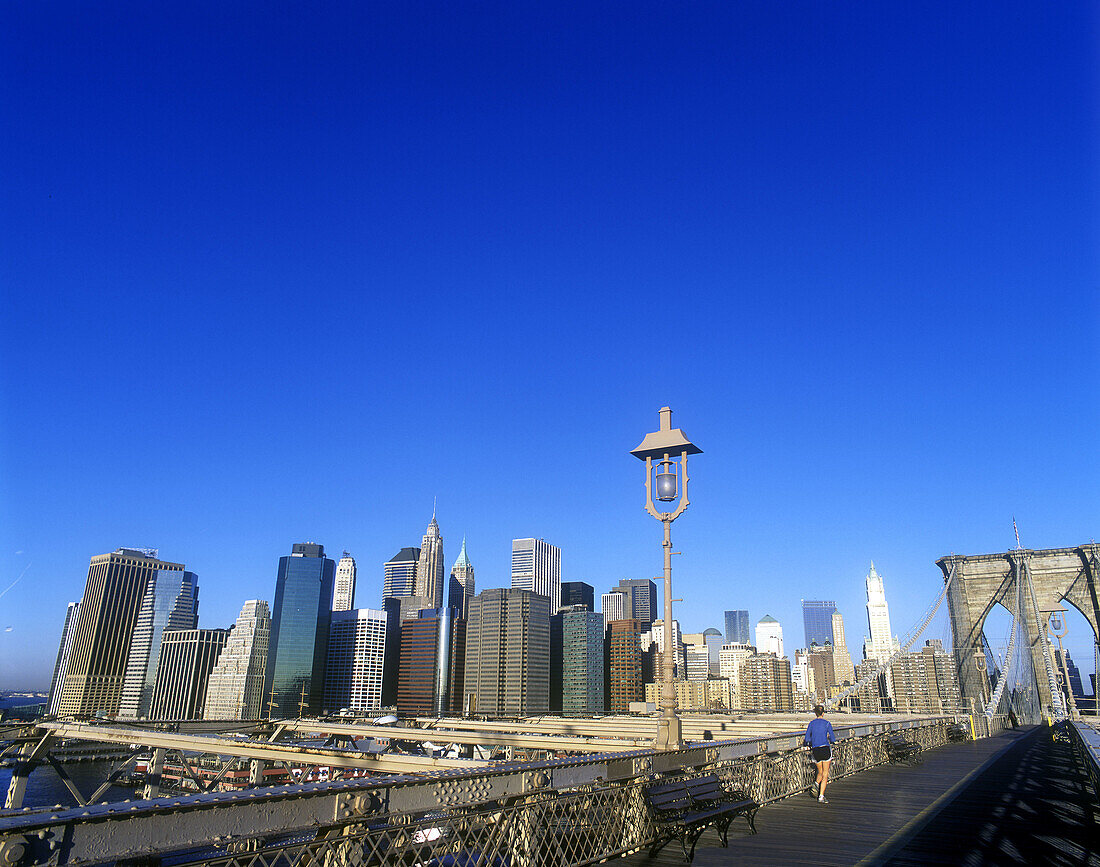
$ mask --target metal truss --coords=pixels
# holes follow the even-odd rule
[[[812,783],[815,768],[797,735],[740,741],[711,742],[675,751],[644,750],[541,762],[524,762],[488,769],[251,790],[101,806],[58,812],[38,810],[0,817],[0,863],[14,867],[87,867],[157,858],[164,864],[242,867],[389,865],[496,865],[512,867],[577,867],[645,847],[654,837],[641,789],[659,775],[718,775],[727,786],[745,789],[762,804],[803,792]],[[930,717],[895,723],[839,728],[832,768],[833,778],[853,774],[886,762],[886,734],[901,729],[925,749],[946,743],[954,717]],[[993,734],[1000,722],[982,717],[981,735]]]

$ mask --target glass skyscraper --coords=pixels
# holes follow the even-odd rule
[[[832,616],[836,609],[835,601],[818,601],[802,600],[806,647],[808,648],[814,644],[821,646],[834,643],[832,624]]]
[[[724,612],[725,622],[725,638],[727,643],[746,644],[751,644],[749,625],[749,612],[745,610],[731,610]]]
[[[264,693],[264,707],[272,702],[272,716],[277,717],[297,717],[304,698],[303,712],[321,713],[324,695],[324,679],[334,586],[335,562],[325,556],[322,544],[295,543],[291,555],[280,558],[278,571]]]

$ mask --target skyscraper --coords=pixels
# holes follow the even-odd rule
[[[75,634],[79,611],[80,602],[69,602],[67,609],[57,656],[53,673],[47,707],[47,713],[54,714],[58,712],[61,690],[68,668],[72,645]]]
[[[740,707],[749,710],[789,712],[794,710],[790,661],[782,656],[777,657],[768,652],[750,656],[741,663],[739,670]]]
[[[577,605],[585,606],[588,611],[594,612],[594,587],[582,581],[561,582],[561,609]]]
[[[896,649],[891,630],[888,605],[885,596],[883,581],[876,571],[873,561],[871,561],[870,570],[866,578],[867,612],[869,632],[869,637],[865,642],[864,657],[882,662],[887,661]]]
[[[201,719],[203,715],[209,675],[228,638],[229,629],[196,629],[174,630],[165,629],[162,636],[161,649],[150,705],[149,719],[158,720],[180,720]]]
[[[384,577],[383,600],[410,597],[415,595],[418,564],[422,549],[414,547],[403,547],[391,559],[384,564]]]
[[[834,601],[818,601],[802,600],[806,647],[810,648],[814,644],[821,646],[833,643],[832,626],[832,615],[836,608]]]
[[[270,641],[271,619],[270,607],[265,600],[248,600],[244,604],[224,646],[209,675],[203,717],[209,720],[257,720],[266,709],[263,702],[264,677]]]
[[[269,653],[265,676],[265,706],[272,705],[272,714],[277,717],[297,717],[304,690],[305,708],[318,714],[323,708],[323,679],[327,657],[327,643],[330,629],[335,563],[325,556],[322,544],[294,543],[291,555],[280,558],[276,587]]]
[[[627,594],[629,598],[629,610],[625,613],[627,618],[638,620],[643,633],[651,628],[658,615],[656,583],[649,579],[621,579],[616,589]]]
[[[68,715],[117,714],[121,700],[124,677],[134,628],[147,585],[154,576],[163,571],[184,571],[184,565],[159,561],[157,550],[120,548],[114,552],[91,557],[84,595],[80,607],[67,670],[58,705],[58,713]]]
[[[832,631],[834,639],[833,648],[833,658],[835,675],[839,685],[855,683],[855,673],[850,653],[846,645],[846,639],[844,631],[843,617],[839,611],[835,611],[832,616]]]
[[[460,618],[466,619],[470,599],[475,595],[475,578],[474,569],[468,557],[466,547],[466,539],[464,535],[460,553],[451,570],[447,606],[456,610]]]
[[[749,614],[748,610],[731,610],[724,612],[725,620],[725,635],[726,643],[751,644],[752,639],[750,635]]]
[[[345,550],[336,568],[334,592],[332,604],[332,611],[347,611],[353,608],[354,601],[357,569],[355,559]]]
[[[434,511],[432,517],[423,538],[416,575],[416,589],[414,595],[423,598],[425,602],[422,607],[436,609],[444,606],[446,602],[444,595],[444,573],[443,542]]]
[[[550,613],[556,613],[560,605],[561,566],[560,561],[560,549],[539,538],[513,539],[512,548],[512,570],[511,585],[513,589],[528,590],[547,597],[550,602]]]
[[[601,596],[601,608],[605,631],[611,622],[628,619],[629,607],[629,595],[619,590],[613,590]]]
[[[345,709],[357,711],[376,711],[381,707],[382,677],[386,638],[386,615],[384,611],[371,609],[352,609],[332,612],[325,675],[324,704],[330,713]]]
[[[160,653],[162,635],[165,629],[195,629],[198,624],[198,582],[194,573],[175,570],[158,570],[149,579],[135,625],[127,661],[119,710],[119,717],[133,719],[149,716]]]
[[[773,653],[777,656],[783,656],[783,628],[776,619],[769,614],[765,614],[756,624],[756,653]]]
[[[465,696],[475,696],[476,713],[491,716],[520,716],[547,713],[549,705],[549,632],[550,600],[543,594],[521,589],[496,588],[482,591],[471,602],[466,634],[465,663]]]
[[[607,661],[608,683],[607,694],[608,708],[613,713],[627,713],[631,702],[643,701],[645,696],[641,667],[641,624],[635,619],[625,619],[611,622],[608,627],[607,648]]]
[[[604,683],[604,630],[602,616],[595,612],[576,609],[563,614],[562,689],[562,713],[566,715],[591,714],[603,713],[605,706]]]

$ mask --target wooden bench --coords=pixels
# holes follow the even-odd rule
[[[885,745],[888,758],[891,763],[903,763],[913,766],[922,762],[921,747],[918,743],[909,739],[901,732],[892,732],[886,735]]]
[[[672,839],[679,839],[687,862],[693,861],[696,844],[706,827],[714,825],[720,835],[723,846],[728,846],[728,829],[734,817],[745,816],[752,834],[756,834],[755,814],[761,805],[740,791],[728,792],[717,776],[712,774],[703,777],[672,780],[658,780],[645,786],[643,790],[657,835],[649,853],[651,859]]]
[[[948,739],[953,742],[962,742],[970,739],[970,730],[968,724],[959,722],[948,727],[947,732]]]

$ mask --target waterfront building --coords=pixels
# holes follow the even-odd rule
[[[832,644],[810,646],[808,661],[812,675],[816,700],[823,702],[836,694],[838,685],[836,679]]]
[[[465,620],[468,614],[469,602],[476,594],[474,569],[469,559],[466,548],[466,537],[463,538],[460,554],[451,569],[447,605],[457,612],[456,616]]]
[[[756,646],[759,653],[773,653],[778,657],[784,657],[783,631],[780,623],[774,618],[766,614],[756,625]]]
[[[594,586],[581,581],[561,582],[561,598],[560,605],[562,609],[579,605],[584,606],[589,612],[594,612]]]
[[[417,569],[422,549],[414,547],[403,547],[391,559],[384,564],[383,600],[410,597],[415,594],[417,580]]]
[[[659,613],[657,605],[657,591],[655,582],[650,579],[621,579],[616,589],[627,594],[629,598],[628,606],[625,617],[639,621],[643,633],[651,629]]]
[[[346,611],[353,609],[355,594],[357,569],[355,558],[345,550],[336,567],[332,611]]]
[[[900,713],[937,714],[957,709],[961,703],[958,681],[953,655],[945,652],[939,639],[933,639],[926,642],[919,653],[901,653],[895,656],[889,667],[893,689],[894,711]]]
[[[512,546],[512,562],[511,585],[513,589],[527,590],[546,596],[550,603],[550,613],[556,613],[561,605],[561,574],[560,549],[540,539],[531,538],[513,539]]]
[[[562,713],[567,716],[585,715],[602,713],[605,709],[604,676],[604,630],[602,616],[579,603],[563,614],[562,685]],[[589,605],[593,588],[589,586]]]
[[[162,635],[161,649],[150,706],[149,718],[155,720],[190,720],[203,718],[209,675],[228,638],[229,629],[191,629],[177,630],[165,629]]]
[[[271,621],[270,608],[266,600],[248,600],[244,604],[208,678],[203,718],[210,720],[254,720],[259,718],[264,710],[263,699],[264,676],[269,648]]]
[[[347,709],[362,712],[377,711],[382,705],[382,679],[386,640],[386,616],[384,611],[371,609],[334,610],[330,624],[324,684],[324,707],[331,713]]]
[[[663,619],[653,620],[650,629],[642,631],[640,644],[643,655],[643,682],[658,682],[664,679],[663,670],[664,640]],[[686,670],[686,660],[679,622],[674,618],[672,622],[673,679],[684,679]]]
[[[757,653],[742,661],[738,673],[742,709],[751,710],[781,712],[789,712],[794,710],[794,693],[791,688],[791,662],[785,657],[778,657],[772,653]]]
[[[802,605],[805,634],[805,646],[811,650],[813,645],[823,646],[827,643],[831,645],[834,641],[832,633],[832,614],[836,611],[835,601],[820,601],[802,600]]]
[[[846,645],[843,618],[839,611],[835,611],[832,616],[832,630],[834,638],[833,649],[833,658],[835,677],[839,685],[849,685],[856,682],[854,668],[850,653]]]
[[[740,702],[740,667],[743,662],[756,653],[756,648],[752,645],[736,643],[728,643],[721,648],[720,655],[720,677],[728,681],[731,698],[731,702]]]
[[[268,659],[265,672],[265,706],[271,706],[273,717],[297,717],[304,697],[306,713],[319,714],[323,708],[324,691],[323,684],[331,619],[335,562],[324,555],[323,546],[315,543],[294,543],[291,554],[280,558],[276,585]]]
[[[752,639],[750,635],[749,614],[748,610],[732,610],[724,612],[725,626],[725,643],[746,644],[751,644]]]
[[[483,591],[472,599],[466,633],[464,692],[473,713],[490,717],[523,716],[545,713],[549,710],[549,633],[550,599],[541,593],[515,588],[495,588]]]
[[[609,622],[606,645],[607,657],[608,687],[606,691],[609,710],[613,713],[628,713],[630,703],[644,700],[641,659],[641,623],[634,618]]]
[[[444,595],[444,566],[443,543],[434,511],[431,520],[423,537],[416,574],[416,585],[414,595],[424,599],[423,608],[437,609],[447,604]]]
[[[163,631],[167,629],[195,629],[198,625],[198,582],[194,573],[175,570],[158,570],[148,580],[133,632],[124,677],[118,717],[128,719],[140,719],[149,715],[160,654]]]
[[[185,565],[160,561],[156,549],[121,548],[111,553],[92,557],[69,656],[69,662],[57,706],[57,713],[65,715],[93,715],[100,713],[110,716],[118,714],[126,668],[134,629],[148,583],[161,572],[185,572]]]
[[[57,715],[61,694],[61,690],[68,668],[72,645],[76,630],[80,602],[69,602],[67,609],[52,677],[50,691],[47,703],[47,714]]]
[[[601,595],[601,608],[605,631],[611,622],[628,619],[627,614],[629,606],[629,595],[616,589]]]
[[[864,643],[864,658],[886,662],[900,648],[892,636],[888,606],[885,596],[883,579],[877,572],[872,560],[869,572],[866,577],[867,613],[869,634]]]
[[[710,711],[730,708],[728,681],[720,679],[703,681],[676,679],[673,683],[679,709],[686,711]],[[657,682],[645,684],[645,702],[659,705],[662,684]]]

